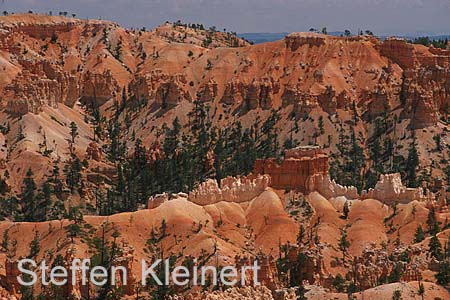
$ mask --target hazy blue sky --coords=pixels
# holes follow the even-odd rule
[[[172,21],[180,19],[186,22],[197,22],[239,32],[280,32],[305,31],[312,27],[320,28],[324,26],[333,31],[348,29],[355,32],[359,29],[370,29],[378,34],[400,34],[405,33],[450,34],[450,0],[295,0],[0,0],[0,11],[21,11],[52,12],[67,11],[73,13],[82,18],[99,18],[112,20],[128,27],[153,27],[167,20]]]

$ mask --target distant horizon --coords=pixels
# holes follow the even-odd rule
[[[390,35],[394,36],[403,37],[439,37],[441,36],[446,37],[450,37],[450,31],[449,29],[449,33],[442,33],[437,34],[435,33],[431,33],[427,34],[425,31],[424,33],[418,32],[413,32],[398,34],[388,34],[390,33],[384,34],[379,35],[375,33],[374,34],[375,36],[386,37]],[[302,31],[280,32],[240,32],[236,33],[239,35],[254,34],[290,34],[296,32],[307,32],[310,30],[300,30]],[[334,35],[344,33],[344,30],[341,31],[337,30],[331,30],[333,31],[328,31],[327,35]],[[352,35],[357,35],[357,33],[352,31]]]
[[[47,14],[51,10],[55,16],[61,11],[67,11],[69,15],[73,13],[82,19],[93,19],[110,20],[117,23],[126,28],[153,28],[167,21],[181,20],[186,23],[202,23],[208,27],[215,26],[221,31],[225,28],[229,31],[237,32],[241,34],[250,33],[286,33],[302,31],[308,31],[311,27],[320,30],[325,27],[331,32],[349,30],[355,34],[359,30],[371,30],[375,35],[382,36],[392,35],[399,36],[425,36],[448,35],[450,27],[450,0],[429,0],[425,2],[421,0],[397,0],[393,1],[383,0],[342,0],[338,1],[310,0],[250,0],[246,1],[228,0],[170,0],[162,1],[134,0],[133,4],[120,0],[81,0],[74,2],[70,2],[55,0],[1,0],[0,5],[0,11],[17,12],[25,13],[30,10],[37,13]]]
[[[203,24],[207,28],[215,26],[218,31],[222,30],[213,24],[206,24],[199,22],[186,22],[182,20],[167,20],[159,24],[152,27],[141,26],[135,27],[131,26],[131,27],[126,26],[117,21],[111,19],[105,18],[85,17],[75,14],[75,19],[85,20],[89,20],[110,21],[116,23],[122,27],[130,29],[139,29],[144,27],[148,30],[155,28],[164,24],[168,22],[173,23],[180,21],[187,24]],[[450,37],[450,29],[448,33],[442,32],[438,33],[432,32],[419,31],[415,32],[393,33],[388,32],[383,34],[379,34],[373,31],[374,36],[381,37],[395,36],[400,37],[410,38],[425,37]],[[236,32],[236,34],[240,36],[251,35],[285,35],[296,32],[307,32],[311,31],[312,27],[311,28],[299,30],[278,32],[263,32],[265,31],[257,32],[259,31],[251,32]],[[52,12],[52,15],[48,14],[51,12],[32,11],[32,10],[26,11],[11,11],[1,10],[1,13],[5,11],[10,15],[23,15],[30,14],[30,11],[33,13],[32,14],[38,15],[55,16],[53,17],[62,16],[57,12]],[[328,35],[337,35],[345,32],[345,30],[330,30],[326,27]],[[67,12],[68,14],[65,18],[72,18],[72,12]],[[323,28],[313,28],[319,32]],[[352,35],[357,35],[359,32],[351,32]],[[1,14],[0,17],[5,15]]]

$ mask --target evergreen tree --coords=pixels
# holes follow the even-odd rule
[[[51,199],[52,191],[49,181],[46,181],[43,186],[42,191],[43,199],[42,203],[43,211],[43,215],[45,220],[47,219],[49,207],[50,207],[52,203]]]
[[[258,157],[263,158],[279,158],[279,151],[280,149],[278,139],[278,129],[276,125],[281,118],[278,111],[272,110],[270,115],[263,124],[261,128],[261,132],[262,136],[257,145]]]
[[[21,199],[22,210],[25,220],[26,221],[33,222],[37,221],[36,216],[36,210],[37,208],[35,194],[37,188],[33,177],[34,175],[30,167],[29,168],[24,179],[23,178],[23,183]]]
[[[419,158],[415,143],[415,138],[414,138],[412,143],[411,143],[406,164],[407,165],[406,176],[406,180],[408,183],[409,187],[416,187],[418,186],[417,177],[417,168],[419,165]]]
[[[0,175],[0,195],[4,195],[9,189],[8,184],[7,184],[5,179]]]
[[[362,185],[361,170],[365,164],[365,159],[364,155],[363,150],[359,144],[358,140],[357,140],[355,131],[352,128],[351,139],[351,147],[349,155],[350,159],[347,164],[347,169],[350,173],[352,177],[352,182],[355,187],[360,191],[362,190]]]
[[[440,242],[437,236],[434,234],[431,238],[429,244],[429,253],[430,257],[434,257],[437,260],[442,260],[443,256],[441,243]]]
[[[304,244],[305,242],[304,238],[306,237],[306,230],[304,226],[302,225],[304,224],[300,224],[299,228],[299,232],[297,236],[297,244],[300,246]]]
[[[340,293],[344,292],[345,286],[345,280],[342,276],[341,274],[337,274],[333,281],[333,286],[336,290],[339,294]]]
[[[30,252],[28,256],[30,259],[36,258],[40,250],[39,232],[38,232],[36,228],[35,230],[33,239],[30,244]]]
[[[429,211],[426,223],[427,223],[428,229],[428,233],[431,233],[429,234],[434,235],[438,233],[440,229],[439,228],[439,224],[437,220],[436,215],[435,208],[433,207],[431,207]]]
[[[71,143],[74,144],[75,142],[75,140],[78,135],[78,128],[76,123],[72,121],[70,124],[70,129]]]
[[[71,207],[69,210],[67,217],[72,223],[66,226],[65,228],[67,233],[71,240],[72,245],[74,242],[74,238],[78,237],[82,231],[81,225],[84,221],[83,219],[83,215],[79,209],[78,207]]]
[[[375,170],[380,171],[379,169],[380,167],[380,160],[382,149],[381,145],[380,144],[379,138],[376,138],[372,144],[370,148],[370,157],[374,164],[374,166]]]
[[[434,150],[438,151],[442,151],[442,147],[441,138],[440,134],[437,134],[433,136],[433,140],[434,140],[436,145],[436,149]]]
[[[9,228],[7,228],[3,233],[2,237],[1,246],[1,251],[6,253],[8,251],[9,247],[10,238],[9,235]]]
[[[448,260],[445,261],[440,263],[439,266],[439,271],[436,275],[436,280],[437,278],[438,283],[444,286],[448,287],[450,282],[450,261]]]
[[[148,183],[151,181],[150,172],[147,159],[147,151],[141,140],[137,139],[135,142],[133,157],[130,163],[130,169],[128,173],[128,179],[127,181],[128,185],[127,189],[128,195],[128,202],[125,206],[126,210],[131,210],[136,209],[138,203],[144,202],[144,199],[148,199],[150,187]]]
[[[66,163],[64,170],[66,177],[66,181],[71,191],[74,192],[75,189],[80,187],[81,181],[81,176],[82,164],[78,157],[75,155],[71,155],[71,157]]]
[[[446,259],[450,259],[450,237],[449,237],[447,242],[445,243],[444,252],[444,258]]]
[[[343,260],[345,260],[345,256],[350,245],[350,243],[347,239],[347,233],[345,229],[342,229],[341,232],[341,236],[339,242],[339,249],[342,251],[343,255]]]
[[[424,286],[421,281],[419,281],[419,285],[418,294],[420,295],[422,300],[424,300],[425,290]]]
[[[419,225],[416,229],[414,241],[416,243],[418,243],[424,240],[425,239],[425,235],[423,230],[421,226]]]
[[[178,191],[182,191],[182,181],[180,177],[184,174],[180,174],[178,157],[177,156],[177,152],[180,146],[180,136],[181,126],[177,117],[173,121],[171,129],[167,128],[163,145],[164,157],[164,175],[167,177],[163,180],[168,186],[168,190]]]
[[[319,116],[318,123],[320,135],[323,135],[325,132],[324,127],[323,116]]]
[[[395,263],[395,265],[392,270],[388,277],[388,282],[391,283],[399,282],[403,274],[403,270],[402,265],[401,263]]]

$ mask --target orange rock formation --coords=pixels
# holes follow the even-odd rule
[[[260,159],[255,161],[254,174],[268,174],[271,178],[271,186],[276,189],[297,190],[304,193],[310,192],[307,182],[310,177],[317,174],[328,175],[328,156],[318,147],[300,147],[285,151],[285,158],[279,166],[275,159]]]

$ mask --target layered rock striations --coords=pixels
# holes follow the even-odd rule
[[[318,147],[300,147],[285,151],[285,158],[279,166],[275,159],[260,159],[255,161],[254,174],[266,174],[270,175],[271,181],[270,186],[276,189],[295,190],[302,192],[309,192],[308,181],[311,176],[318,174],[327,175],[328,173],[328,156]]]

